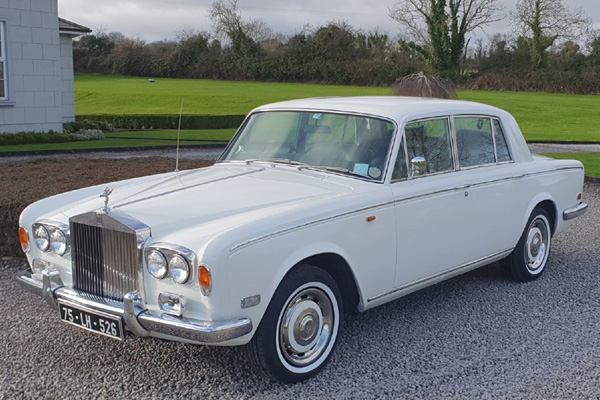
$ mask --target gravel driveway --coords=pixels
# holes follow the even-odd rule
[[[555,238],[547,271],[538,281],[526,284],[513,283],[504,279],[494,264],[434,286],[365,313],[347,318],[343,335],[331,362],[319,376],[307,382],[288,386],[272,383],[254,375],[248,366],[242,349],[196,346],[150,339],[131,338],[121,343],[60,323],[57,313],[51,310],[34,295],[24,292],[12,280],[12,274],[25,267],[23,259],[0,260],[0,372],[0,398],[12,399],[21,398],[255,398],[259,399],[316,398],[405,398],[416,399],[447,398],[592,399],[600,396],[600,186],[588,185],[584,196],[591,209],[573,227]]]

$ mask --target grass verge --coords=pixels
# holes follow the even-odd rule
[[[546,153],[542,155],[556,159],[573,159],[578,160],[584,164],[585,170],[585,176],[600,177],[600,153]]]
[[[99,150],[113,148],[128,148],[170,146],[176,145],[177,131],[166,130],[162,131],[146,131],[111,133],[107,133],[104,140],[99,140],[80,142],[54,143],[2,146],[0,146],[0,153],[5,153],[29,151],[33,152],[42,151],[71,150],[95,149]],[[236,130],[227,129],[225,130],[199,130],[181,131],[181,135],[180,146],[193,145],[204,145],[219,144],[223,145],[231,139]]]

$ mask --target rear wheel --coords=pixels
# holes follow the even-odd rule
[[[538,278],[543,272],[545,268],[549,254],[551,245],[551,227],[548,214],[542,207],[536,207],[532,213],[525,229],[516,247],[513,251],[506,259],[502,260],[501,264],[510,277],[515,280],[523,282],[531,281]]]
[[[327,272],[312,265],[301,264],[287,274],[278,287],[253,338],[246,348],[247,353],[252,364],[270,379],[290,383],[301,381],[316,375],[326,364],[331,356],[339,335],[343,319],[342,298],[336,282]]]

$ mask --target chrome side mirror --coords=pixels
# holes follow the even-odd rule
[[[427,162],[424,157],[418,156],[415,157],[411,159],[411,172],[412,176],[418,176],[423,175],[427,173]]]

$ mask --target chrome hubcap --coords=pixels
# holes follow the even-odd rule
[[[546,223],[543,219],[539,218],[534,220],[530,226],[525,247],[525,256],[527,267],[531,272],[537,272],[545,263],[547,257],[549,238],[549,231]]]
[[[308,365],[320,357],[327,347],[331,339],[334,319],[334,312],[331,301],[325,292],[319,289],[310,287],[303,290],[296,294],[289,302],[282,314],[279,332],[279,344],[284,358],[291,364],[299,367]]]

